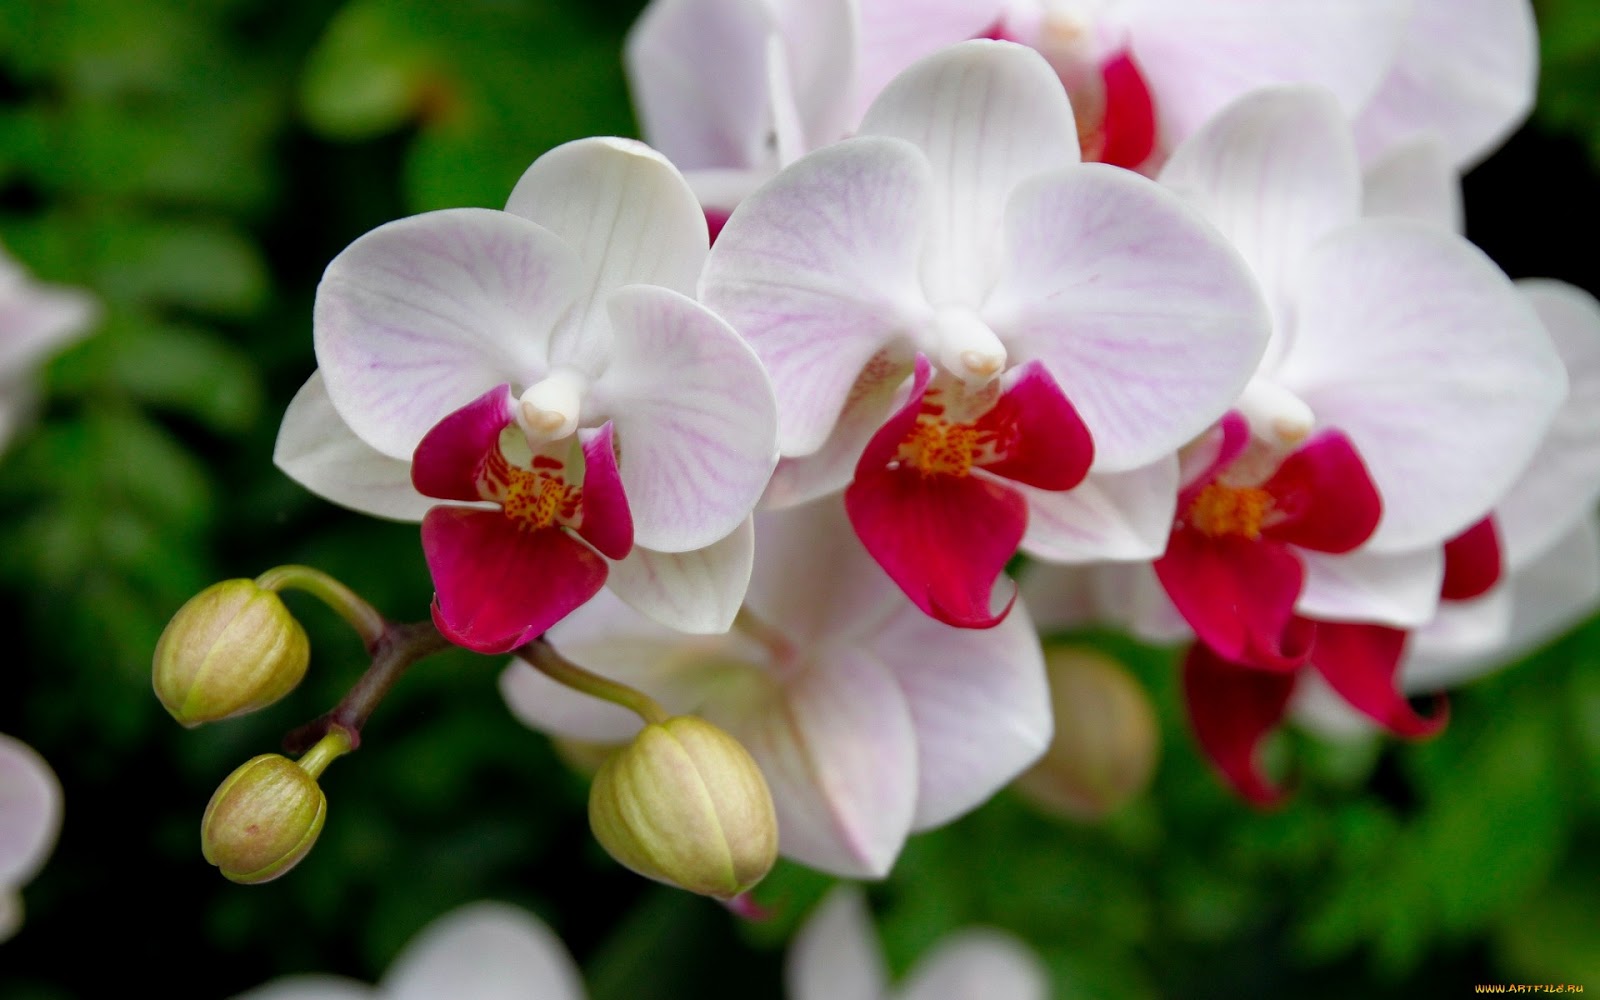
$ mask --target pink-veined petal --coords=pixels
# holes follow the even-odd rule
[[[1311,407],[1321,425],[1339,428],[1353,441],[1383,499],[1383,518],[1368,544],[1376,551],[1394,552],[1442,542],[1475,522],[1508,490],[1533,454],[1567,390],[1564,369],[1534,311],[1490,260],[1461,238],[1409,220],[1389,219],[1359,222],[1325,238],[1312,252],[1297,305],[1300,325],[1277,378]]]
[[[764,165],[769,118],[765,40],[777,25],[768,5],[738,0],[656,0],[646,8],[629,32],[623,53],[633,99],[645,138],[685,171],[712,168],[749,168]]]
[[[861,134],[891,136],[911,142],[924,152],[932,167],[933,189],[928,246],[922,261],[923,284],[941,301],[977,307],[998,277],[1004,253],[1003,222],[1011,194],[1028,178],[1079,159],[1077,133],[1070,105],[1057,75],[1036,51],[1011,43],[976,39],[950,47],[913,65],[889,84],[875,100],[861,123]]]
[[[634,286],[615,292],[609,303],[614,332],[613,361],[592,388],[596,406],[608,413],[615,425],[622,450],[620,469],[638,544],[660,551],[686,551],[701,548],[727,536],[753,511],[777,463],[777,413],[771,386],[754,352],[727,324],[698,303],[669,289]]]
[[[982,314],[1018,360],[1042,360],[1087,425],[1095,443],[1095,472],[1123,471],[1151,463],[1196,436],[1228,409],[1250,378],[1268,338],[1267,311],[1243,261],[1221,236],[1171,193],[1128,171],[1098,163],[1061,168],[1027,182],[1012,197],[1007,210],[1008,269]]]
[[[788,1000],[882,1000],[888,985],[888,972],[877,942],[864,896],[855,886],[841,885],[830,891],[810,914],[790,945],[783,968]]]
[[[754,535],[749,518],[726,537],[700,549],[677,553],[664,553],[636,545],[627,558],[613,564],[607,582],[609,589],[646,617],[684,633],[702,635],[724,633],[731,627],[749,585],[754,559]]]
[[[852,479],[863,450],[891,413],[905,403],[900,390],[910,388],[904,364],[897,363],[887,351],[868,362],[852,387],[832,431],[820,448],[807,456],[781,459],[760,502],[763,509],[780,509],[808,502],[844,489]]]
[[[1028,526],[1020,547],[1029,554],[1043,560],[1075,563],[1156,559],[1165,551],[1176,509],[1179,462],[1170,455],[1147,466],[1121,473],[1091,473],[1081,484],[1066,492],[1050,492],[1018,486],[1029,505]]]
[[[465,207],[433,212],[390,222],[358,238],[330,263],[318,288],[314,312],[314,336],[319,366],[336,409],[359,437],[392,458],[409,459],[418,442],[435,423],[498,383],[531,384],[546,372],[551,332],[577,296],[581,279],[579,261],[556,235],[512,214]]]
[[[1417,715],[1396,687],[1396,677],[1407,634],[1403,631],[1379,625],[1318,622],[1310,663],[1334,691],[1353,707],[1397,735],[1418,739],[1437,733],[1447,721],[1448,713],[1442,699],[1435,717],[1425,718]]]
[[[589,599],[603,586],[608,571],[604,559],[559,527],[523,531],[499,511],[440,506],[429,511],[422,524],[422,544],[436,591],[432,617],[442,633],[455,644],[484,653],[504,653],[536,637]]]
[[[1519,282],[1517,287],[1535,308],[1564,363],[1568,376],[1569,392],[1537,452],[1508,494],[1497,503],[1495,515],[1502,532],[1507,565],[1514,570],[1540,555],[1591,512],[1600,493],[1600,304],[1588,292],[1558,281],[1536,280]]]
[[[869,648],[890,669],[903,690],[917,736],[918,792],[912,829],[920,830],[942,825],[976,808],[1040,757],[1053,734],[1048,687],[1037,633],[1024,607],[1014,606],[1004,622],[989,630],[952,629],[907,606],[883,624]]]
[[[1133,55],[1138,61],[1155,98],[1164,142],[1170,147],[1196,131],[1228,102],[1251,90],[1275,84],[1306,83],[1329,88],[1348,114],[1360,108],[1375,92],[1398,51],[1409,11],[1408,4],[1387,0],[1217,0],[1144,0],[1130,6],[1125,17]]]
[[[583,1000],[585,993],[580,973],[560,939],[546,926],[523,910],[503,903],[477,902],[455,909],[429,925],[407,944],[381,981],[386,1000],[435,1000],[449,996],[482,1000]]]
[[[1102,134],[1103,140],[1098,159],[1102,162],[1131,169],[1137,168],[1147,160],[1155,149],[1158,132],[1156,110],[1148,85],[1140,68],[1129,53],[1122,52],[1107,60],[1101,68],[1106,104]]]
[[[1307,577],[1295,610],[1304,617],[1330,621],[1372,622],[1400,628],[1416,628],[1426,623],[1436,612],[1443,573],[1443,552],[1438,545],[1397,553],[1376,553],[1365,548],[1340,556],[1305,550],[1301,554]]]
[[[1444,574],[1441,586],[1441,599],[1449,601],[1461,601],[1480,597],[1491,589],[1501,579],[1504,570],[1501,545],[1494,517],[1486,517],[1444,544]]]
[[[1003,393],[993,406],[973,423],[979,432],[993,437],[999,458],[992,460],[978,463],[989,474],[1045,491],[1059,492],[1069,490],[1081,483],[1092,463],[1094,448],[1090,434],[1046,368],[1039,361],[1030,361],[1006,374]]]
[[[287,407],[274,448],[273,463],[292,479],[322,498],[370,515],[403,521],[419,521],[435,501],[419,493],[412,484],[411,462],[386,456],[354,435],[334,408],[319,373],[313,373]]]
[[[854,0],[778,0],[775,9],[785,45],[793,102],[799,116],[806,151],[834,142],[852,131],[858,119],[855,105],[859,20]]]
[[[897,1000],[990,1000],[995,997],[1010,1000],[1048,1000],[1052,993],[1050,977],[1039,959],[1017,938],[1010,934],[987,928],[969,928],[943,938],[911,968],[904,984],[896,995]]]
[[[1173,532],[1166,554],[1154,563],[1155,570],[1169,597],[1202,642],[1227,661],[1263,668],[1288,669],[1303,661],[1308,638],[1301,629],[1292,628],[1293,609],[1305,576],[1300,559],[1281,543],[1237,536],[1208,537],[1195,529],[1185,528]]]
[[[59,782],[44,760],[30,747],[15,738],[0,733],[0,894],[7,893],[30,880],[44,863],[56,841],[61,822],[62,794]]]
[[[485,499],[479,475],[487,455],[499,447],[501,432],[514,421],[514,402],[507,385],[502,384],[446,416],[427,432],[417,446],[411,465],[412,482],[417,491],[426,496],[447,500],[476,501]]]
[[[811,663],[758,700],[725,686],[705,711],[745,745],[762,768],[778,810],[781,853],[804,864],[846,877],[882,877],[890,869],[911,827],[918,783],[915,732],[901,689],[885,667],[860,649],[834,648],[824,663]]]
[[[1538,43],[1533,7],[1529,0],[1412,0],[1414,9],[1395,64],[1374,96],[1356,119],[1356,130],[1364,155],[1371,157],[1423,132],[1436,134],[1445,141],[1456,166],[1466,169],[1493,150],[1526,118],[1533,105],[1538,67]]]
[[[603,555],[613,560],[623,560],[633,548],[635,530],[629,503],[618,469],[612,422],[608,421],[597,430],[580,432],[585,463],[582,497],[581,519],[575,531]]]
[[[1201,642],[1194,643],[1183,662],[1183,686],[1190,723],[1203,750],[1234,790],[1256,806],[1269,806],[1280,800],[1283,793],[1260,773],[1256,752],[1263,739],[1280,725],[1295,687],[1298,672],[1269,671],[1243,667],[1224,659]]]
[[[701,280],[701,299],[745,337],[770,373],[778,402],[778,446],[783,455],[804,455],[816,451],[828,437],[862,369],[879,350],[902,336],[909,317],[926,308],[918,276],[931,184],[927,159],[908,143],[876,137],[860,137],[829,146],[798,161],[741,203],[719,236]]]
[[[1347,119],[1330,93],[1317,87],[1291,86],[1257,90],[1232,103],[1173,152],[1160,173],[1161,183],[1179,194],[1221,230],[1249,263],[1277,317],[1272,356],[1282,353],[1277,341],[1287,336],[1289,306],[1308,250],[1324,234],[1359,217],[1361,206],[1361,172]]]
[[[1399,144],[1368,165],[1364,174],[1362,215],[1369,218],[1386,217],[1412,218],[1457,234],[1465,231],[1460,176],[1441,143],[1429,135]]]
[[[860,23],[860,52],[857,90],[860,114],[898,76],[915,62],[948,46],[977,37],[1000,18],[1006,5],[1004,0],[926,0],[910,4],[902,0],[858,0]]]
[[[639,141],[616,138],[585,138],[566,143],[544,154],[525,171],[508,198],[506,212],[537,222],[562,238],[576,253],[581,264],[576,303],[551,340],[548,354],[552,363],[571,366],[593,376],[605,367],[610,351],[606,303],[612,292],[628,284],[650,284],[692,295],[709,247],[707,223],[699,202],[680,173],[664,156]]]
[[[1262,488],[1273,498],[1273,512],[1263,530],[1264,537],[1314,551],[1336,554],[1352,551],[1370,537],[1379,522],[1383,505],[1359,454],[1344,435],[1336,431],[1324,431],[1289,455]]]

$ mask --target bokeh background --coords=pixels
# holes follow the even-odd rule
[[[197,823],[213,788],[233,767],[332,705],[365,666],[359,643],[324,607],[291,595],[315,645],[311,676],[291,698],[257,715],[189,732],[169,720],[149,690],[150,651],[168,615],[209,581],[307,562],[345,579],[396,620],[424,617],[430,589],[413,527],[366,520],[309,496],[270,464],[283,407],[313,367],[310,320],[314,287],[324,265],[354,237],[391,218],[451,205],[499,206],[524,167],[553,144],[590,134],[636,134],[618,54],[635,0],[353,0],[6,0],[0,4],[0,241],[41,278],[90,288],[106,307],[97,333],[49,365],[40,423],[0,459],[0,729],[33,745],[55,768],[67,793],[63,836],[45,872],[26,890],[27,924],[0,952],[0,998],[89,998],[107,973],[166,997],[221,998],[288,971],[334,971],[373,981],[414,931],[455,904],[488,896],[524,905],[548,920],[578,957],[594,999],[779,996],[783,942],[829,880],[783,864],[758,895],[776,914],[768,924],[743,924],[711,902],[650,884],[620,869],[591,841],[584,817],[586,783],[502,706],[493,658],[445,654],[418,665],[372,719],[361,750],[324,776],[331,817],[319,845],[297,870],[268,886],[233,887],[200,858]],[[1009,791],[951,828],[914,838],[890,879],[870,889],[893,968],[901,969],[945,931],[980,921],[1017,932],[1044,957],[1062,997],[1455,997],[1492,982],[1600,983],[1600,629],[1593,621],[1513,668],[1458,693],[1447,732],[1428,744],[1325,745],[1292,731],[1271,746],[1298,786],[1287,807],[1263,815],[1232,799],[1210,773],[1183,728],[1171,653],[1095,635],[1145,683],[1161,713],[1165,749],[1152,791],[1099,825],[1074,825],[1036,813]],[[1469,234],[1514,276],[1554,276],[1599,292],[1600,10],[1591,0],[1540,0],[1545,67],[1536,119],[1466,181]]]

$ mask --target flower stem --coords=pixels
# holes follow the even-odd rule
[[[314,779],[319,778],[328,765],[334,760],[350,752],[353,748],[352,733],[335,724],[308,752],[297,761],[298,766]]]
[[[333,709],[318,719],[290,733],[283,742],[290,753],[300,753],[332,733],[343,730],[352,750],[359,746],[361,730],[375,709],[406,670],[417,661],[451,647],[451,643],[441,635],[430,620],[415,623],[386,626],[385,630],[371,646],[372,658],[369,668]]]
[[[301,565],[284,565],[268,570],[256,578],[256,584],[264,589],[278,591],[287,588],[296,589],[315,597],[338,614],[358,633],[369,650],[373,650],[384,637],[389,626],[385,618],[367,602],[347,586],[329,575],[312,567]]]
[[[554,681],[574,690],[612,703],[629,710],[640,716],[648,724],[664,723],[670,716],[659,703],[639,690],[590,672],[567,659],[542,638],[538,638],[518,649],[517,654]]]

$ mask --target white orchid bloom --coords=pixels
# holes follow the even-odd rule
[[[831,891],[810,915],[790,946],[785,967],[788,1000],[1045,1000],[1051,993],[1048,976],[1039,960],[1026,945],[1008,933],[988,928],[967,928],[944,938],[918,960],[901,985],[892,988],[863,894],[854,886],[841,886]]]
[[[687,631],[725,630],[744,590],[751,557],[745,523],[776,462],[772,390],[754,354],[728,325],[690,297],[707,252],[706,224],[682,176],[658,153],[632,140],[587,138],[540,156],[518,183],[503,213],[473,208],[438,211],[390,223],[358,239],[331,263],[318,290],[315,335],[320,368],[286,412],[274,459],[313,493],[379,516],[422,519],[423,545],[436,588],[435,619],[448,637],[480,652],[504,652],[532,638],[608,583],[641,609]],[[691,575],[699,586],[692,595],[680,588]]]
[[[54,774],[38,754],[18,740],[0,733],[0,943],[11,937],[18,931],[23,919],[21,888],[37,874],[57,840],[62,817],[62,790]]]
[[[553,646],[579,665],[643,690],[674,714],[697,713],[739,738],[762,768],[777,807],[781,853],[811,866],[847,876],[880,877],[888,871],[910,832],[941,825],[976,807],[1033,762],[1047,746],[1052,732],[1045,675],[1038,639],[1023,607],[990,630],[960,630],[932,621],[907,602],[849,532],[843,510],[835,500],[757,516],[760,556],[740,621],[726,637],[692,637],[670,633],[603,594],[548,633]],[[517,716],[533,728],[580,741],[614,743],[630,738],[640,721],[625,710],[564,688],[519,661],[502,676],[502,690]]]
[[[500,903],[480,902],[460,907],[433,921],[406,945],[376,988],[347,978],[325,975],[286,976],[237,996],[234,1000],[440,1000],[584,1000],[585,993],[579,971],[562,943],[547,926],[519,908]]]
[[[1151,558],[1164,546],[1176,488],[1175,449],[1220,416],[1243,388],[1262,351],[1267,319],[1258,292],[1235,251],[1177,199],[1137,174],[1079,160],[1073,114],[1053,71],[1036,52],[1005,42],[971,41],[922,61],[891,83],[869,110],[858,135],[806,156],[745,199],[712,250],[701,285],[703,299],[738,328],[767,366],[778,394],[780,466],[765,502],[791,504],[844,489],[854,528],[874,556],[922,609],[950,624],[981,628],[998,620],[989,607],[994,580],[1018,547],[1055,559]]]
[[[37,369],[48,357],[83,336],[98,316],[99,306],[87,293],[76,289],[42,284],[31,279],[21,266],[0,248],[0,451],[4,450],[23,422],[34,397],[33,380]]]

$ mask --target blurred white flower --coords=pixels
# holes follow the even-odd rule
[[[61,823],[62,793],[56,777],[38,754],[24,743],[0,733],[0,943],[12,936],[20,926],[23,916],[20,890],[37,872],[55,844]]]
[[[82,290],[42,284],[32,280],[23,268],[0,248],[0,450],[4,449],[19,428],[34,396],[33,382],[36,370],[48,357],[85,334],[98,315],[98,305]]]

